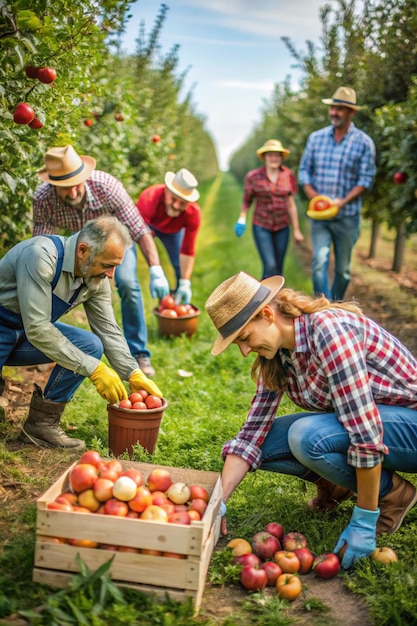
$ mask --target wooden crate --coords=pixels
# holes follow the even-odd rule
[[[37,532],[33,576],[33,581],[56,587],[65,587],[73,575],[79,571],[76,558],[78,554],[90,569],[94,570],[114,556],[110,571],[113,582],[118,585],[133,588],[145,593],[153,593],[162,598],[168,593],[172,599],[182,601],[189,597],[193,597],[196,613],[199,608],[204,589],[206,576],[211,556],[220,534],[221,479],[219,473],[125,461],[121,461],[124,469],[137,468],[143,473],[144,481],[152,469],[162,467],[170,472],[172,480],[201,485],[210,492],[209,504],[201,521],[193,521],[190,526],[176,524],[121,518],[113,516],[49,510],[46,506],[62,492],[68,490],[68,477],[73,465],[37,500]],[[87,539],[98,543],[170,552],[185,555],[182,559],[136,553],[116,552],[74,546],[53,541],[55,537],[64,538]]]

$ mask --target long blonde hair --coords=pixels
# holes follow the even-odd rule
[[[278,293],[269,304],[276,307],[279,313],[290,318],[295,318],[305,314],[309,314],[328,309],[341,309],[361,316],[362,311],[358,304],[352,301],[342,302],[332,302],[322,295],[314,297],[308,295],[288,288],[283,288]],[[280,359],[279,354],[274,359],[270,360],[258,355],[252,366],[251,373],[252,379],[256,382],[260,374],[264,383],[267,387],[273,391],[277,391],[285,389],[286,385],[286,375]]]

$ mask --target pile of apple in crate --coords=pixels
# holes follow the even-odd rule
[[[220,533],[221,480],[218,473],[102,458],[98,452],[90,450],[84,453],[37,501],[37,533],[33,581],[62,588],[79,569],[77,554],[92,571],[114,556],[109,573],[116,584],[133,588],[162,597],[167,593],[174,599],[180,601],[192,596],[197,611],[200,604],[211,555]]]

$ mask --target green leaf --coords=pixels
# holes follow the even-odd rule
[[[1,172],[1,177],[6,184],[7,184],[13,194],[16,190],[17,184],[16,180],[11,177],[7,172]]]
[[[42,23],[35,13],[29,10],[23,10],[18,12],[16,19],[17,24],[19,29],[26,30],[38,30],[42,28]]]

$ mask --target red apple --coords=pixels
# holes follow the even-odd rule
[[[28,125],[30,128],[35,129],[39,129],[43,127],[43,125],[39,118],[35,117]]]
[[[162,399],[155,395],[151,394],[146,397],[144,401],[148,409],[160,408],[162,405]]]
[[[199,512],[193,509],[190,509],[187,511],[191,521],[199,521],[201,520],[201,516]]]
[[[127,398],[128,399],[122,399],[119,403],[119,407],[121,408],[128,409],[132,409],[132,404],[131,400]]]
[[[263,560],[267,560],[272,559],[274,555],[277,551],[281,549],[281,545],[279,540],[273,535],[266,531],[260,531],[254,535],[252,539],[252,548],[253,552]]]
[[[232,564],[237,564],[243,566],[241,567],[248,566],[261,566],[261,560],[258,556],[253,553],[247,553],[237,556],[235,556],[232,561]]]
[[[187,525],[191,525],[191,520],[188,514],[189,513],[185,511],[181,511],[175,512],[174,510],[174,512],[168,515],[168,522],[171,523]]]
[[[115,498],[111,498],[111,499],[107,501],[104,505],[104,514],[117,516],[124,517],[128,514],[129,508],[127,504]]]
[[[22,102],[24,103],[20,103],[15,107],[13,117],[15,123],[24,125],[32,122],[35,116],[35,113],[32,107],[26,103]]]
[[[272,561],[267,561],[262,564],[260,568],[266,571],[268,579],[267,586],[276,586],[276,582],[279,576],[283,573],[281,567],[276,563]]]
[[[155,143],[159,143],[160,141],[160,136],[157,134],[155,134],[154,136],[153,134],[152,141]]]
[[[142,485],[137,487],[136,493],[132,499],[128,501],[128,505],[130,509],[138,513],[143,512],[148,506],[152,505],[152,498],[151,493],[147,487]]]
[[[29,78],[33,79],[37,79],[38,77],[38,72],[39,68],[34,66],[27,66],[25,69],[26,76]]]
[[[156,491],[151,492],[152,505],[153,504],[160,506],[164,505],[168,503],[169,503],[168,497],[166,495],[163,491],[156,490]]]
[[[294,552],[284,550],[280,550],[275,553],[273,561],[278,564],[281,568],[284,573],[297,573],[300,568],[300,562],[298,558]]]
[[[293,551],[298,548],[307,547],[307,540],[305,536],[300,532],[294,531],[288,533],[283,536],[282,541],[282,545],[284,549],[289,551]]]
[[[209,492],[203,486],[199,485],[191,485],[189,486],[190,490],[190,500],[197,499],[202,499],[208,502],[210,497]]]
[[[141,486],[143,482],[143,477],[141,471],[137,469],[132,468],[125,470],[122,472],[120,476],[126,476],[130,478],[135,482],[137,486]]]
[[[67,511],[69,512],[74,510],[72,505],[68,501],[64,502],[63,502],[52,501],[47,504],[47,508],[52,510]]]
[[[315,557],[313,563],[313,568],[314,572],[319,578],[328,579],[335,577],[338,573],[340,569],[340,564],[338,556],[334,553],[325,553]]]
[[[124,116],[123,115],[119,113],[115,113],[114,116],[115,120],[121,122],[125,121],[124,120]]]
[[[265,531],[268,532],[276,537],[281,541],[282,538],[284,534],[284,527],[280,524],[276,522],[269,522],[264,528]]]
[[[140,402],[134,402],[132,405],[132,409],[135,410],[141,410],[143,411],[148,409],[147,405],[142,401],[138,401]]]
[[[406,183],[408,179],[408,177],[407,173],[399,171],[395,173],[393,178],[395,183],[401,185]]]
[[[93,120],[89,118],[85,120],[84,119],[84,123],[87,127],[91,127],[93,124]]]
[[[313,562],[315,557],[313,553],[306,547],[302,548],[298,548],[294,550],[294,552],[298,558],[300,562],[300,567],[298,571],[301,574],[305,574],[309,572],[312,568]]]
[[[47,84],[51,83],[55,80],[57,75],[56,70],[50,67],[42,67],[38,68],[37,76],[40,82]]]
[[[166,492],[173,482],[170,474],[168,470],[155,468],[150,473],[147,478],[146,485],[152,493],[154,491],[159,491]]]
[[[93,490],[96,498],[101,502],[105,502],[113,497],[113,489],[114,481],[105,478],[99,477],[93,486]]]
[[[170,295],[167,295],[162,298],[160,302],[160,306],[164,309],[174,309],[176,305],[176,303],[174,297]]]
[[[250,590],[258,591],[262,590],[266,587],[268,580],[268,576],[266,571],[262,569],[257,566],[250,566],[244,566],[240,573],[240,581],[244,588]]]
[[[100,467],[103,461],[99,452],[94,450],[88,450],[82,454],[77,464],[81,464],[85,463],[93,465],[98,468]]]
[[[69,478],[70,487],[75,493],[79,493],[83,491],[92,487],[98,478],[98,470],[94,465],[86,463],[75,465],[71,471]]]
[[[190,509],[197,510],[202,518],[208,505],[206,501],[200,498],[195,498],[191,500],[190,505]]]

